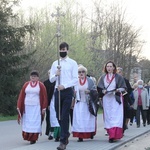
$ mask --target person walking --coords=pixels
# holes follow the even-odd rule
[[[84,140],[82,139],[86,139],[90,138],[93,139],[93,138],[96,133],[96,113],[95,115],[91,114],[91,113],[89,110],[90,92],[97,92],[96,85],[93,80],[89,77],[87,75],[87,69],[83,66],[79,66],[78,69],[79,78],[78,87],[79,92],[78,90],[80,96],[80,100],[76,101],[74,106],[73,115],[73,122],[72,129],[73,137],[78,137],[78,142],[82,142]]]
[[[130,121],[130,126],[134,125],[133,124],[133,122],[136,122],[136,110],[133,109],[133,107],[132,105],[130,112],[131,110]],[[134,100],[135,101],[133,92],[138,86],[137,82],[136,84],[135,82],[132,87],[133,89],[133,90],[130,96],[131,96],[131,98],[133,101],[134,104]]]
[[[150,125],[150,105],[147,111],[147,120],[146,118],[147,121],[147,125]],[[148,92],[149,101],[150,103],[150,81],[146,84],[148,85],[144,87],[146,88]]]
[[[53,137],[55,138],[55,142],[59,142],[60,138],[60,130],[61,132],[60,126],[58,120],[56,116],[55,105],[55,101],[54,94],[51,100],[50,107],[50,123],[51,127],[55,128],[54,129],[54,132]]]
[[[48,139],[51,140],[54,138],[55,138],[55,142],[58,142],[60,137],[60,126],[56,117],[56,113],[54,105],[55,101],[54,103],[54,94],[55,82],[51,83],[49,79],[48,78],[45,82],[44,80],[44,84],[47,90],[48,98],[48,106],[46,110],[46,130],[45,134],[48,135]],[[50,69],[48,72],[48,76],[50,76]]]
[[[99,93],[99,97],[102,98],[103,104],[104,122],[104,126],[107,131],[109,138],[109,142],[112,143],[116,140],[121,139],[123,136],[123,104],[122,93],[126,88],[125,82],[123,78],[123,77],[116,73],[117,69],[116,66],[113,61],[109,61],[105,64],[104,69],[105,74],[100,77],[98,83],[97,88]]]
[[[50,113],[49,119],[50,121],[50,123],[51,129],[52,127],[54,132],[53,133],[53,138],[55,138],[55,142],[58,142],[60,138],[60,126],[58,120],[56,116],[55,105],[54,90],[55,86],[55,82],[52,83],[54,83],[53,86],[54,84],[53,89],[51,92],[52,96],[50,103],[49,109]],[[50,69],[49,72],[50,73]],[[50,74],[48,75],[50,76]]]
[[[46,129],[45,133],[48,137],[49,140],[52,140],[53,139],[54,127],[51,126],[50,119],[50,106],[52,97],[54,92],[55,82],[51,83],[49,79],[49,78],[43,82],[46,88],[48,100],[47,99],[48,103],[48,106],[46,110]],[[48,73],[48,77],[49,77],[50,71],[49,69]]]
[[[139,88],[136,88],[133,92],[134,98],[135,100],[133,104],[133,109],[136,110],[136,118],[137,128],[141,127],[140,126],[140,114],[141,112],[143,123],[144,128],[146,125],[146,117],[147,111],[149,107],[150,104],[149,103],[148,91],[147,90],[143,85],[144,85],[143,80],[139,80],[137,81],[138,87]]]
[[[133,102],[130,96],[133,90],[130,84],[128,79],[126,79],[123,75],[123,69],[121,67],[117,67],[117,73],[123,77],[125,81],[127,89],[126,90],[123,94],[124,95],[123,98],[124,106],[123,104],[124,108],[123,111],[124,109],[124,114],[123,129],[123,133],[127,128],[128,130],[128,123],[130,119],[131,113],[131,107],[133,104]]]
[[[69,46],[66,42],[62,42],[59,47],[60,63],[61,68],[58,68],[58,60],[54,62],[53,63],[51,67],[50,77],[50,81],[52,82],[56,81],[55,92],[55,103],[56,115],[58,119],[60,126],[61,130],[60,135],[60,144],[57,148],[58,150],[62,150],[66,149],[66,145],[69,143],[68,139],[70,135],[69,130],[69,117],[70,109],[72,101],[73,93],[73,87],[77,85],[78,81],[78,66],[76,61],[70,58],[69,58],[68,54]],[[60,101],[59,98],[59,91],[60,93]],[[60,84],[58,84],[59,82],[58,82],[60,78]]]
[[[38,139],[39,134],[41,134],[42,130],[42,123],[44,119],[45,112],[47,107],[47,94],[46,89],[43,83],[39,81],[39,75],[38,71],[34,70],[33,70],[30,75],[30,81],[26,82],[23,86],[20,92],[17,103],[18,119],[18,123],[22,125],[22,135],[24,140],[30,141],[30,144],[35,144]]]

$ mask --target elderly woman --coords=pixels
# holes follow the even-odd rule
[[[104,69],[105,74],[100,77],[97,88],[99,93],[99,97],[103,99],[103,103],[104,119],[104,123],[105,129],[106,129],[109,136],[109,142],[112,143],[116,140],[119,139],[121,139],[123,136],[123,101],[121,92],[125,90],[126,86],[123,77],[116,73],[116,65],[111,61],[110,61],[105,64]]]
[[[73,123],[72,127],[73,137],[78,137],[78,142],[82,142],[84,140],[82,139],[86,139],[90,138],[93,139],[94,134],[95,136],[96,128],[96,117],[92,114],[90,113],[89,108],[89,97],[90,91],[96,91],[96,86],[91,78],[87,76],[87,70],[84,66],[80,65],[78,68],[79,80],[78,85],[76,89],[77,89],[77,94],[79,91],[79,94],[80,100],[77,100],[74,107],[73,114]]]
[[[143,87],[144,83],[143,85],[143,80],[138,80],[137,83],[138,87],[133,91],[134,98],[135,100],[133,105],[133,109],[136,110],[136,118],[137,128],[141,127],[140,126],[140,111],[142,115],[143,125],[145,128],[146,124],[146,114],[149,107],[149,100],[148,93],[147,89]]]
[[[19,114],[18,117],[18,124],[19,122],[19,125],[21,120],[22,130],[22,135],[24,139],[25,140],[30,141],[30,144],[35,144],[38,139],[39,134],[41,134],[42,128],[41,130],[41,125],[44,118],[45,113],[47,106],[47,94],[46,89],[43,83],[39,81],[39,73],[35,70],[33,70],[30,75],[30,81],[26,82],[23,86],[20,92],[17,104],[17,109]]]

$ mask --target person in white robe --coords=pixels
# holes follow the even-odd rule
[[[116,73],[116,65],[111,61],[110,61],[105,64],[104,69],[105,74],[101,76],[98,82],[97,88],[99,93],[99,97],[102,98],[103,105],[104,127],[107,131],[109,138],[109,142],[112,143],[117,140],[122,138],[123,136],[123,101],[122,90],[123,92],[126,88],[126,85],[124,80],[123,77]]]
[[[51,100],[50,107],[50,121],[51,127],[54,127],[54,135],[53,135],[55,139],[55,142],[58,142],[60,139],[60,126],[58,120],[56,116],[55,103],[55,101],[54,94]]]
[[[78,86],[74,88],[77,90],[77,94],[79,93],[80,98],[77,98],[74,106],[73,113],[73,122],[72,129],[73,137],[78,137],[78,142],[82,142],[84,138],[85,139],[91,138],[92,140],[93,138],[96,133],[96,116],[90,113],[89,108],[89,96],[90,90],[97,90],[95,84],[91,78],[87,76],[87,70],[84,66],[80,65],[78,68],[79,79]]]
[[[22,125],[22,135],[24,140],[30,141],[30,144],[35,144],[38,139],[39,134],[41,134],[42,130],[42,123],[44,119],[45,112],[47,107],[47,94],[46,89],[43,83],[39,81],[39,73],[35,70],[33,70],[30,75],[30,81],[26,82],[23,86],[20,92],[17,103],[18,117],[18,123]]]

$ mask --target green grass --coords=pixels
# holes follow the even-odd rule
[[[13,120],[17,120],[17,115],[13,116],[4,116],[0,115],[0,121],[4,121]]]
[[[13,116],[4,116],[0,115],[0,122],[3,121],[13,120],[17,120],[17,115]],[[99,107],[98,114],[102,114],[103,111],[101,107],[100,109]]]

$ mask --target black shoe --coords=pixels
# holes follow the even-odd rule
[[[109,143],[113,143],[114,141],[114,139],[109,139]]]
[[[139,126],[141,125],[137,125],[137,128],[141,127]]]
[[[67,138],[66,141],[66,145],[68,145],[69,141],[70,133],[69,133]]]
[[[55,142],[59,142],[59,138],[58,136],[55,140]]]
[[[134,123],[130,122],[130,126],[132,126],[132,124]]]
[[[91,138],[92,139],[95,137],[92,135]]]
[[[50,135],[48,138],[48,140],[52,140],[53,138],[54,137]]]
[[[147,124],[143,124],[144,128],[146,125]]]
[[[30,141],[30,144],[35,144],[37,142],[35,141]]]
[[[80,138],[76,141],[79,142],[83,142],[83,140],[84,139]]]
[[[62,143],[60,143],[60,144],[57,148],[57,150],[65,150],[66,149],[66,145]]]

